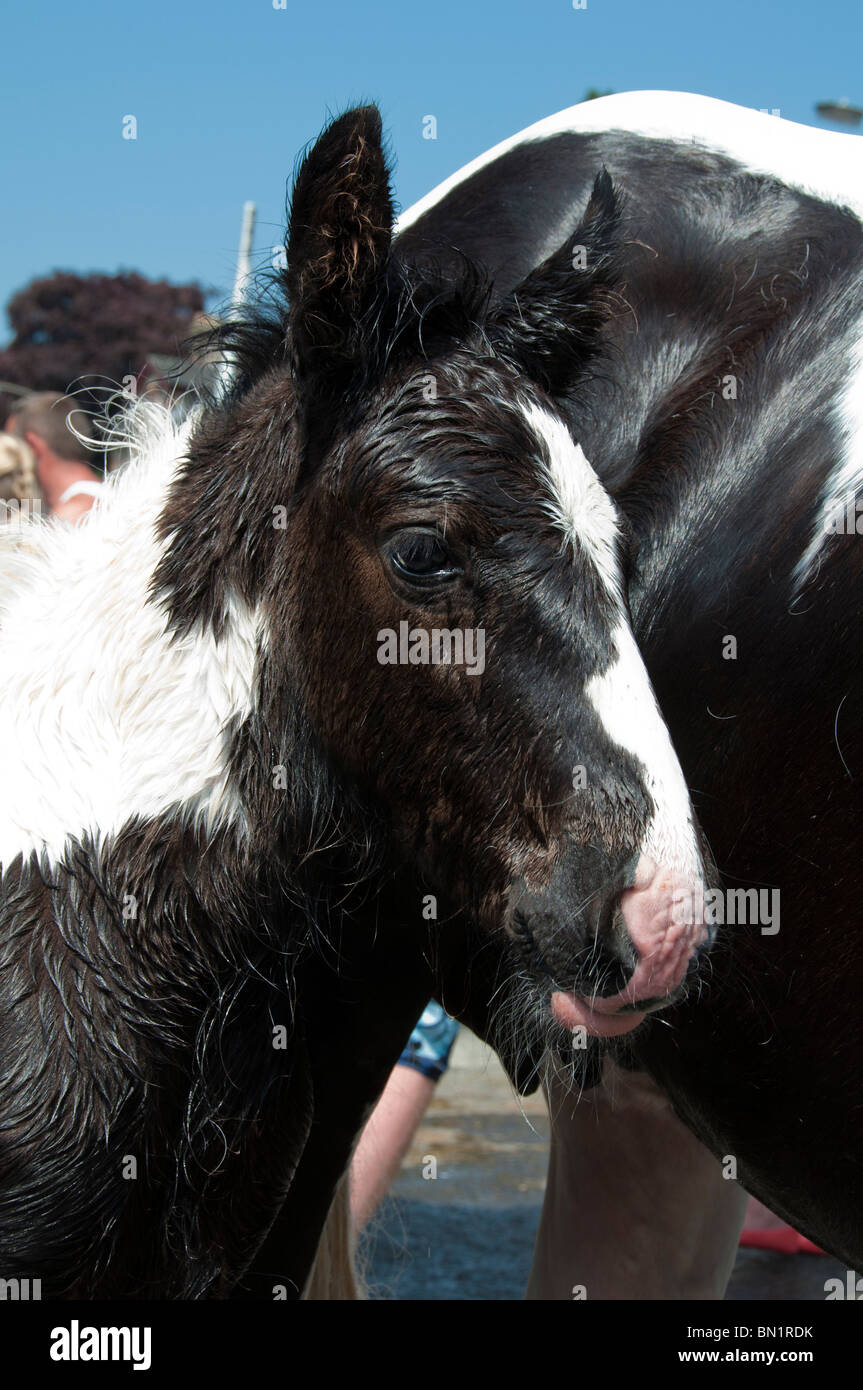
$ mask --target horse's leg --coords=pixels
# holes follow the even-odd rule
[[[532,1299],[721,1299],[732,1270],[748,1198],[736,1182],[723,1179],[719,1163],[676,1117],[667,1098],[646,1074],[626,1072],[607,1061],[602,1085],[584,1094],[581,1100],[557,1082],[548,1089],[552,1131],[547,1187],[527,1294]]]

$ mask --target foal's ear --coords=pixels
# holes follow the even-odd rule
[[[620,213],[619,199],[608,172],[603,168],[597,176],[583,219],[572,236],[508,295],[488,321],[488,332],[495,346],[529,377],[554,395],[562,393],[571,385],[595,349],[600,328],[608,315],[611,293],[619,283],[618,260]]]
[[[391,244],[393,213],[386,159],[382,147],[381,116],[376,106],[356,107],[332,122],[302,161],[294,186],[286,245],[287,257],[285,276],[289,300],[289,322],[298,384],[325,393],[335,391],[361,363],[362,319],[370,310],[381,287]]]

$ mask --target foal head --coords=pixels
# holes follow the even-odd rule
[[[367,106],[335,120],[305,158],[295,184],[287,243],[285,319],[270,342],[277,355],[217,425],[205,427],[195,448],[229,448],[258,471],[240,488],[268,513],[239,555],[237,586],[263,603],[269,617],[271,686],[287,685],[329,761],[431,888],[491,929],[513,936],[536,985],[559,1023],[605,1037],[628,1031],[677,992],[708,929],[684,904],[702,882],[702,862],[686,786],[632,634],[626,594],[625,523],[567,428],[560,404],[588,370],[614,293],[619,212],[610,178],[600,173],[582,221],[565,244],[495,307],[486,285],[469,266],[459,278],[402,264],[392,238],[393,212],[378,112]]]

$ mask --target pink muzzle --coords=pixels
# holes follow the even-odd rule
[[[570,1030],[583,1026],[589,1035],[611,1038],[634,1030],[648,1013],[666,1004],[683,983],[693,955],[709,938],[710,930],[703,913],[703,884],[692,882],[673,871],[662,868],[644,854],[637,864],[634,884],[620,895],[618,929],[624,929],[637,958],[633,973],[623,990],[610,997],[585,997],[556,990],[551,997],[551,1010],[556,1020]]]

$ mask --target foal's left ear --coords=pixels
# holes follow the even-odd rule
[[[527,276],[504,300],[486,324],[489,336],[497,348],[528,376],[555,396],[563,393],[573,383],[595,349],[600,328],[608,316],[611,291],[620,283],[618,260],[620,213],[619,200],[608,172],[603,168],[597,177],[583,219],[567,242]]]
[[[326,129],[303,160],[294,185],[286,246],[287,264],[285,275],[289,299],[289,321],[298,385],[315,394],[332,395],[362,363],[362,324],[382,286],[392,236],[393,212],[386,159],[382,147],[381,117],[377,107],[370,105],[349,110]]]

